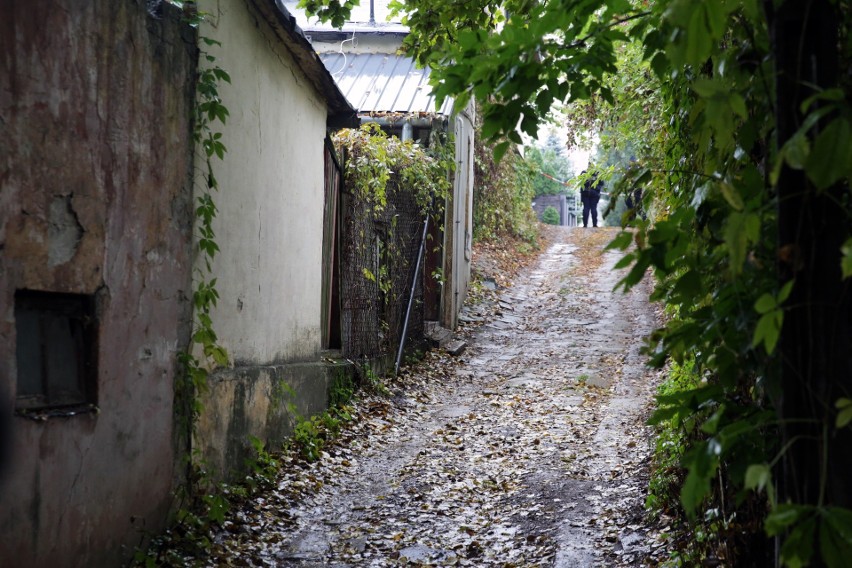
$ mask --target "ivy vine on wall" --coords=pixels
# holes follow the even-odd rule
[[[219,85],[231,82],[229,74],[216,64],[216,57],[206,49],[222,46],[217,40],[198,34],[199,66],[196,84],[196,102],[193,119],[193,139],[197,148],[201,148],[201,183],[196,183],[195,216],[195,235],[197,242],[197,256],[193,274],[193,324],[190,346],[178,356],[184,372],[177,382],[178,413],[188,437],[194,434],[196,423],[202,409],[200,395],[206,391],[209,370],[215,366],[229,365],[228,352],[219,344],[210,313],[219,299],[212,263],[219,248],[213,226],[217,211],[213,196],[220,187],[213,168],[215,160],[223,160],[227,149],[222,140],[222,133],[215,128],[226,123],[229,112],[219,96]],[[169,1],[181,9],[188,24],[197,29],[208,14],[198,10],[195,2]]]
[[[374,220],[378,220],[388,204],[388,188],[393,176],[397,177],[399,186],[410,192],[423,216],[440,213],[452,187],[448,173],[454,169],[453,146],[441,140],[437,133],[433,133],[429,148],[425,149],[412,142],[389,136],[376,124],[368,123],[358,129],[344,129],[335,134],[334,141],[339,153],[346,156],[344,175],[346,186],[361,203],[366,205]],[[379,244],[381,257],[386,262],[380,262],[376,272],[367,266],[361,267],[364,277],[377,283],[382,294],[387,295],[391,291],[392,266],[401,264],[402,260],[394,234],[397,228],[393,221],[388,228],[388,234]]]

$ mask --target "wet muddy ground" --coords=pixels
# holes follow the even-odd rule
[[[642,339],[656,324],[655,310],[647,303],[648,288],[642,284],[626,295],[612,290],[620,276],[611,269],[621,254],[602,250],[615,233],[602,229],[563,229],[530,270],[521,273],[512,287],[500,290],[494,301],[466,309],[461,334],[469,346],[459,358],[434,352],[389,385],[391,396],[362,398],[355,406],[356,419],[318,463],[306,465],[294,459],[285,465],[276,490],[257,498],[231,515],[214,539],[213,565],[316,567],[424,565],[445,566],[653,566],[663,547],[659,536],[646,528],[643,507],[647,484],[651,431],[644,423],[657,381],[656,375],[643,366]]]

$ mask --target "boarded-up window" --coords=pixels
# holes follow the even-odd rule
[[[33,409],[66,407],[96,402],[96,342],[97,332],[92,296],[18,290],[15,295],[15,315],[17,342],[16,354],[17,364],[17,408],[25,410]]]

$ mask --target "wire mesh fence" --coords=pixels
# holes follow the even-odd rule
[[[345,193],[343,206],[341,314],[343,356],[353,359],[372,359],[394,353],[400,341],[420,244],[424,217],[411,189],[404,187],[398,175],[393,174],[387,186],[387,205],[377,213],[369,200],[350,193]],[[408,338],[422,338],[424,327],[423,290],[423,270],[414,287],[414,300],[408,326]]]

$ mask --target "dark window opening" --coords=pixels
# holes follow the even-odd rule
[[[15,295],[17,382],[16,408],[22,411],[92,405],[96,403],[96,351],[97,328],[95,314],[95,302],[93,296],[19,290]]]

